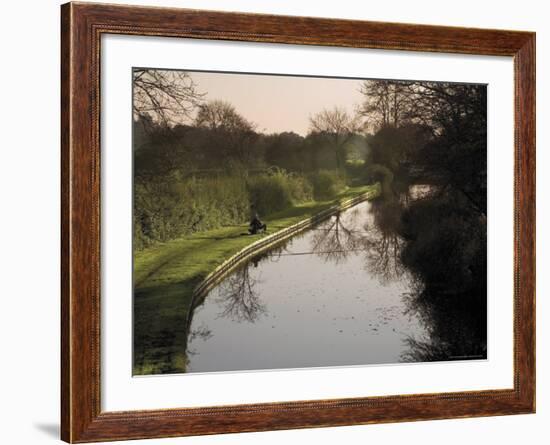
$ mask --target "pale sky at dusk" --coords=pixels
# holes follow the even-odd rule
[[[218,73],[188,72],[198,86],[198,92],[207,92],[205,100],[213,100],[218,99],[230,102],[242,116],[248,120],[257,124],[257,131],[269,133],[292,131],[305,136],[309,129],[309,116],[327,108],[332,108],[336,106],[346,109],[349,113],[353,113],[356,107],[362,100],[362,96],[359,91],[361,80],[306,77],[297,77],[269,75]]]

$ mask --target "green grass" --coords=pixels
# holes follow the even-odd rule
[[[355,197],[370,190],[375,186],[351,187],[333,199],[324,201],[315,201],[297,205],[264,218],[268,228],[267,233],[252,236],[247,234],[248,224],[227,227],[198,233],[160,244],[134,254],[134,375],[166,373],[185,372],[187,332],[186,320],[194,288],[212,271],[229,257],[248,245],[262,237],[283,229],[312,216],[340,201]]]

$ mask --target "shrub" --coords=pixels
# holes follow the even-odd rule
[[[344,174],[336,170],[321,170],[318,172],[310,175],[310,181],[313,186],[313,194],[316,199],[329,199],[343,191],[346,187],[346,179]]]
[[[309,180],[304,176],[296,174],[288,175],[287,180],[293,202],[294,203],[306,202],[313,200],[313,187]]]
[[[354,159],[352,160],[348,159],[345,164],[345,168],[347,176],[353,179],[360,180],[364,179],[365,175],[366,166],[365,165],[365,161],[362,159]]]
[[[245,182],[242,178],[236,177],[225,176],[216,178],[207,178],[169,179],[135,183],[134,189],[134,245],[137,250],[141,249],[159,241],[163,242],[190,233],[212,229],[226,225],[242,223],[247,220],[249,213],[249,198]]]
[[[157,242],[162,242],[195,232],[204,231],[230,225],[241,224],[248,221],[250,214],[250,205],[254,204],[258,213],[263,216],[285,209],[296,203],[313,200],[313,188],[306,177],[279,169],[272,169],[267,172],[247,178],[244,174],[223,175],[216,177],[201,177],[182,178],[178,175],[146,180],[136,181],[134,187],[134,213],[133,217],[134,235],[134,248],[140,250]]]
[[[249,178],[248,183],[248,187],[251,203],[260,215],[265,215],[285,209],[296,203],[312,200],[312,187],[307,178],[293,173],[288,173],[281,169],[270,169],[267,174],[263,174]]]

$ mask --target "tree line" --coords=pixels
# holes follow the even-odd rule
[[[305,137],[291,131],[272,134],[262,133],[229,102],[207,99],[186,71],[134,70],[134,118],[135,232],[138,236],[137,247],[225,224],[241,223],[247,219],[250,204],[259,204],[264,212],[269,213],[301,201],[324,197],[323,190],[336,194],[349,184],[381,182],[385,196],[396,196],[412,183],[429,183],[437,187],[441,196],[454,196],[456,201],[481,214],[486,211],[486,87],[482,85],[415,81],[367,80],[357,83],[363,100],[352,114],[338,105],[310,116],[310,131]]]

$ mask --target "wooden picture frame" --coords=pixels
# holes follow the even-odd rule
[[[525,32],[281,16],[83,3],[68,3],[61,7],[61,114],[62,179],[61,310],[62,351],[61,366],[61,437],[70,443],[329,426],[530,413],[535,412],[535,33]],[[119,34],[313,45],[507,56],[514,57],[515,82],[514,302],[514,389],[322,400],[125,412],[102,412],[100,401],[100,180],[100,39],[103,34]]]

